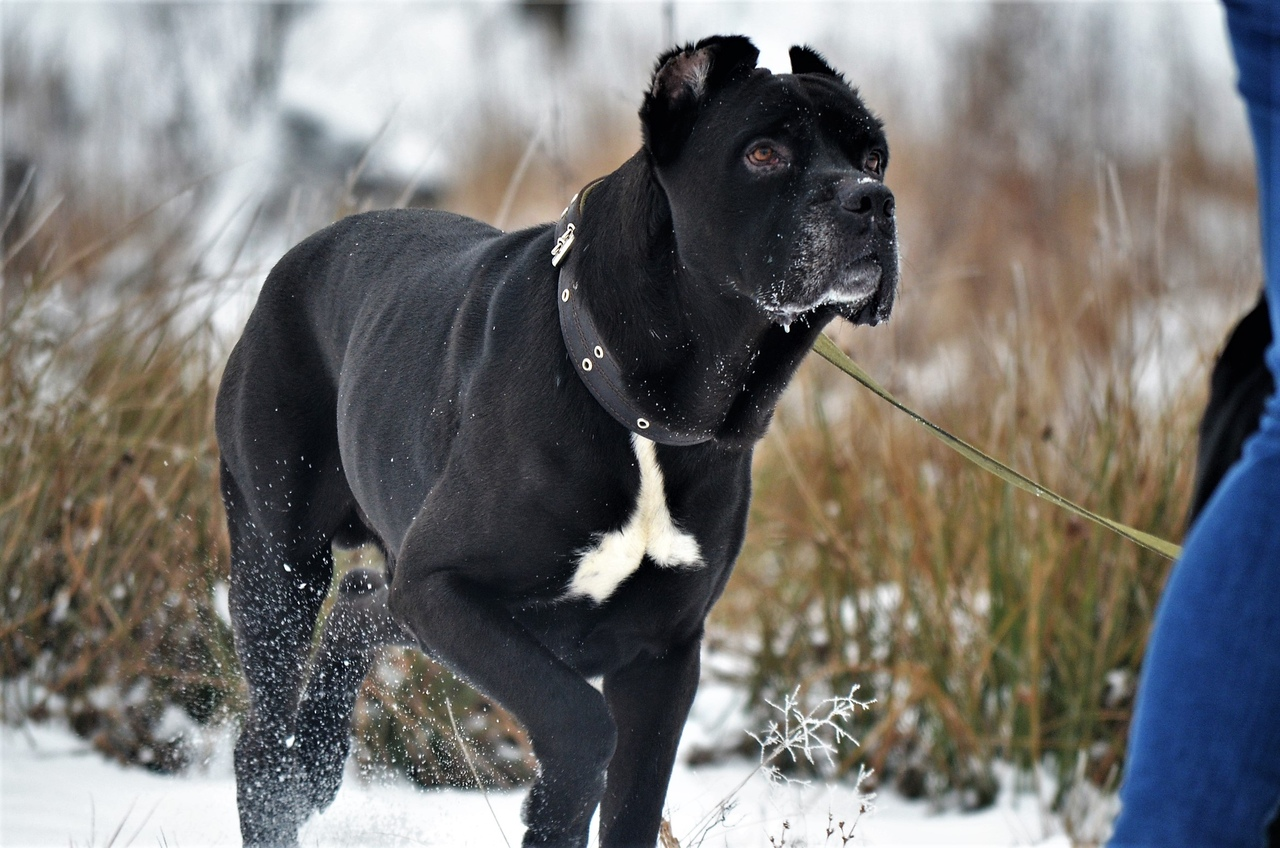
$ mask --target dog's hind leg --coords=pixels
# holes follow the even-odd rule
[[[290,845],[296,840],[297,830],[313,810],[326,808],[337,792],[350,745],[350,724],[358,691],[380,645],[412,643],[388,613],[386,580],[379,574],[361,569],[348,573],[342,580],[303,688],[303,680],[319,610],[331,582],[334,564],[328,533],[306,524],[335,513],[336,486],[314,485],[317,475],[299,475],[294,482],[309,493],[295,496],[326,507],[278,524],[274,532],[264,533],[258,525],[245,523],[235,482],[228,475],[225,484],[233,558],[231,603],[237,646],[250,692],[250,711],[235,752],[242,835],[247,845]]]
[[[314,659],[297,718],[297,758],[307,777],[310,804],[317,810],[323,810],[331,803],[341,783],[342,771],[350,746],[350,726],[356,699],[362,682],[372,664],[378,647],[390,644],[408,645],[417,643],[392,619],[387,606],[388,589],[382,574],[358,568],[343,576],[334,606],[325,624],[324,633]]]
[[[311,545],[302,545],[298,528],[289,521],[272,521],[272,526],[264,526],[248,505],[241,486],[223,463],[222,485],[231,543],[230,605],[237,652],[248,687],[249,709],[234,752],[242,838],[246,845],[278,846],[295,844],[298,829],[311,810],[296,760],[296,717],[298,701],[318,614],[332,578],[333,562],[328,540],[313,539]]]

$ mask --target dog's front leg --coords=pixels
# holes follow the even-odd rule
[[[606,789],[600,816],[601,847],[607,848],[653,847],[657,839],[663,803],[681,733],[697,687],[700,667],[700,638],[656,656],[644,654],[604,679],[604,694],[618,729],[618,749],[608,769]]]
[[[526,727],[541,770],[524,806],[524,845],[578,847],[587,845],[589,822],[603,791],[605,770],[615,747],[616,731],[602,695],[534,638],[493,596],[452,569],[443,569],[416,553],[411,541],[399,561],[391,590],[391,612],[419,638],[424,649],[507,709]]]

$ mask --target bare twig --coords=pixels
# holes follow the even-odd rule
[[[683,842],[691,847],[700,845],[714,826],[723,821],[736,802],[736,796],[757,773],[764,772],[773,781],[788,780],[773,763],[785,753],[796,763],[801,755],[809,764],[815,764],[815,753],[833,765],[837,745],[842,739],[858,744],[843,726],[856,710],[868,707],[872,701],[860,701],[854,698],[857,688],[856,684],[846,696],[836,696],[825,699],[807,712],[802,709],[799,686],[785,697],[780,705],[766,700],[768,705],[781,714],[781,721],[771,721],[763,734],[747,733],[761,746],[760,763],[718,803],[698,821]],[[857,781],[859,785],[869,775],[867,771],[861,769]],[[826,715],[819,714],[825,705]],[[863,809],[869,809],[868,803],[863,803]]]
[[[458,745],[462,752],[466,763],[478,787],[506,845],[510,848],[510,843],[506,836],[499,819],[491,804],[485,785],[481,780],[473,761],[473,756],[466,744],[458,728],[450,699],[446,697],[445,702],[452,730]]]

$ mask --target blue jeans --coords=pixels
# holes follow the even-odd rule
[[[1193,527],[1163,594],[1145,659],[1130,739],[1127,770],[1121,792],[1122,807],[1111,846],[1260,846],[1266,844],[1266,830],[1280,806],[1280,398],[1270,398],[1258,432],[1247,442],[1242,459],[1231,469]],[[1258,169],[1264,272],[1275,339],[1280,340],[1280,0],[1226,0],[1228,25],[1255,144]],[[1268,366],[1280,385],[1280,345],[1274,343],[1267,354]]]

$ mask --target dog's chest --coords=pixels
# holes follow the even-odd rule
[[[599,535],[592,546],[577,553],[577,566],[566,592],[566,597],[585,597],[602,604],[639,567],[646,556],[662,568],[698,567],[703,562],[699,544],[693,536],[679,528],[673,520],[667,503],[663,473],[657,459],[654,442],[632,435],[632,446],[640,471],[640,484],[635,504],[626,523],[621,528]]]

